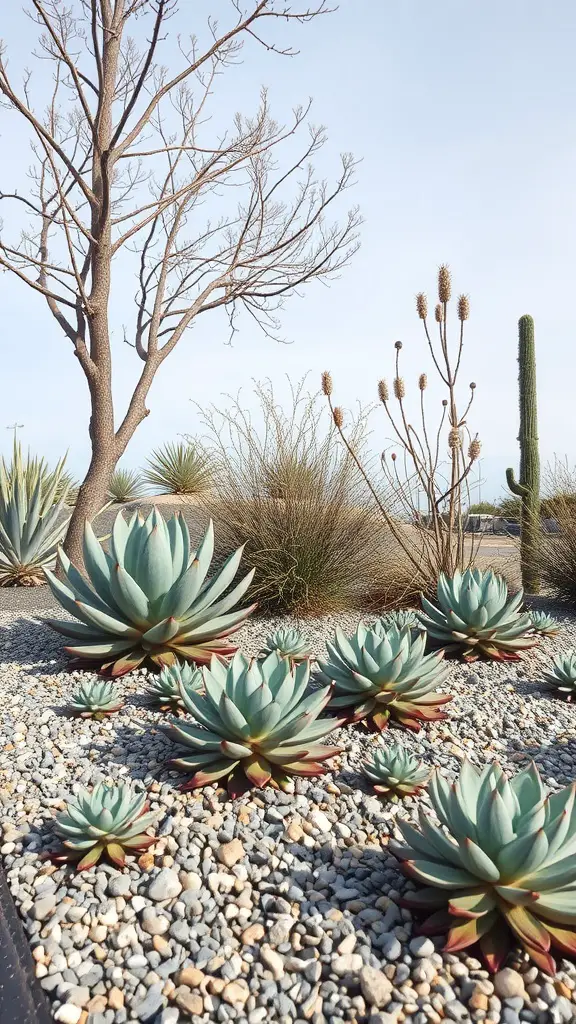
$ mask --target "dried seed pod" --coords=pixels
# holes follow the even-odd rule
[[[453,450],[461,448],[461,438],[460,431],[457,427],[452,427],[449,432],[448,439],[448,443],[449,447]]]
[[[391,456],[392,461],[396,462],[397,457],[396,453],[392,453]]]
[[[435,319],[437,323],[442,323],[444,319],[443,308],[440,304],[437,304],[435,308]]]
[[[448,405],[448,401],[447,399],[443,399],[442,402],[443,407],[446,407]]]
[[[460,295],[458,299],[458,317],[460,321],[464,321],[469,318],[470,310],[469,298],[465,295]]]
[[[439,267],[438,274],[438,296],[441,303],[446,303],[450,301],[451,295],[451,276],[448,266],[444,264]]]
[[[472,391],[474,391],[475,390],[477,385],[476,384],[475,382],[471,382],[469,386]]]
[[[418,293],[416,297],[416,306],[418,315],[420,319],[425,320],[427,317],[428,311],[427,296],[423,293]]]
[[[321,378],[321,384],[323,393],[327,396],[331,396],[333,389],[333,381],[330,372],[324,371]]]
[[[343,425],[344,419],[343,411],[341,407],[335,407],[333,411],[333,419],[335,424],[337,428],[341,429]]]
[[[398,400],[402,400],[405,396],[405,383],[403,377],[396,377],[393,382],[393,387],[395,396]]]
[[[427,380],[427,374],[423,373],[419,375],[418,386],[421,392],[426,389],[428,381]]]
[[[396,340],[395,345],[396,350],[401,350],[403,346],[403,344],[401,341],[397,341]]]
[[[385,379],[381,379],[378,383],[378,394],[381,402],[386,403],[389,399],[389,391],[387,382]]]
[[[481,443],[477,436],[470,442],[468,450],[468,456],[471,462],[476,461],[479,457],[481,453]]]

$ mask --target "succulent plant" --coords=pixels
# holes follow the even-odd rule
[[[451,579],[441,572],[437,586],[438,608],[422,595],[422,604],[426,615],[420,613],[420,620],[432,639],[441,643],[449,651],[458,651],[466,661],[472,661],[481,656],[498,660],[519,660],[519,651],[533,646],[536,641],[531,632],[531,623],[529,615],[518,611],[523,599],[523,590],[509,599],[506,580],[490,571],[484,573],[477,569],[468,569],[463,573],[457,571]]]
[[[209,668],[203,668],[205,694],[180,688],[184,705],[196,721],[191,724],[174,722],[165,730],[174,741],[188,748],[187,754],[172,761],[174,767],[193,775],[183,788],[189,790],[227,777],[229,793],[235,797],[251,786],[262,788],[268,783],[277,788],[285,788],[290,775],[311,776],[325,773],[324,762],[339,752],[339,748],[324,745],[318,742],[342,724],[342,719],[328,718],[319,720],[318,716],[328,703],[331,693],[329,687],[308,694],[309,666],[307,661],[296,664],[274,652],[260,663],[237,652],[229,665],[214,656]]]
[[[98,720],[120,709],[124,703],[123,699],[116,686],[111,681],[94,679],[82,681],[78,690],[73,696],[69,706],[71,711],[75,714],[85,718],[92,717]]]
[[[406,626],[416,630],[423,630],[423,627],[419,620],[416,612],[411,609],[394,609],[387,612],[378,620],[385,628],[394,625],[400,629]]]
[[[142,480],[138,471],[126,468],[116,467],[111,476],[108,491],[108,496],[110,500],[116,503],[122,503],[134,501],[142,496],[143,489]]]
[[[116,677],[132,670],[148,659],[160,667],[174,663],[178,658],[199,663],[207,663],[214,653],[227,657],[237,649],[224,639],[237,630],[254,609],[255,605],[230,612],[251,584],[253,573],[249,573],[222,598],[234,579],[241,560],[242,548],[231,554],[216,574],[206,581],[214,549],[213,525],[211,521],[197,551],[191,553],[189,531],[184,519],[178,512],[166,522],[155,507],[146,518],[136,513],[127,524],[120,511],[115,520],[108,553],[98,541],[89,522],[85,526],[83,554],[88,580],[83,577],[60,548],[59,553],[62,580],[45,571],[51,590],[64,609],[81,621],[75,622],[46,619],[46,624],[77,643],[65,649],[81,664],[96,664]]]
[[[553,661],[551,669],[542,673],[544,680],[557,691],[558,695],[571,702],[576,694],[576,649],[572,648],[559,654]]]
[[[538,611],[534,611],[529,613],[532,629],[539,634],[543,636],[554,636],[560,632],[562,627],[559,621],[553,617]]]
[[[143,479],[156,493],[167,494],[196,494],[204,492],[212,486],[214,474],[214,465],[210,455],[196,444],[188,442],[184,443],[169,443],[153,452],[147,463],[147,468],[143,474]]]
[[[88,869],[96,864],[104,852],[115,865],[124,866],[126,852],[142,852],[155,842],[155,837],[146,833],[158,815],[154,812],[148,812],[146,793],[137,793],[127,784],[109,785],[100,782],[91,790],[83,789],[69,800],[65,811],[57,816],[54,830],[64,841],[65,850],[53,859],[65,861],[79,858],[78,870]]]
[[[181,694],[181,689],[191,689],[199,691],[203,688],[203,680],[201,671],[186,663],[175,662],[172,666],[165,666],[158,675],[153,677],[147,689],[146,695],[149,703],[163,711],[171,711],[177,714],[184,713],[184,704]]]
[[[312,652],[302,633],[296,629],[281,628],[266,638],[266,646],[262,654],[266,656],[274,651],[283,656],[297,662],[313,658]]]
[[[426,785],[431,772],[428,768],[408,751],[406,747],[397,741],[386,743],[380,742],[371,749],[367,758],[362,764],[362,771],[372,783],[375,791],[387,796],[393,800],[415,794]]]
[[[334,641],[327,644],[328,661],[320,661],[317,676],[321,681],[334,684],[334,692],[329,707],[341,711],[353,722],[367,719],[370,725],[380,730],[386,729],[390,718],[417,732],[422,721],[439,721],[447,716],[438,708],[452,699],[450,695],[433,692],[436,685],[443,683],[449,669],[442,665],[443,650],[425,656],[426,633],[414,635],[408,625],[400,629],[394,625],[387,628],[380,622],[371,627],[361,622],[352,636],[347,638],[340,628],[336,629]]]
[[[408,908],[434,911],[421,926],[421,933],[437,935],[447,930],[446,952],[454,953],[477,942],[490,970],[497,971],[509,952],[511,932],[539,968],[554,975],[555,965],[549,951],[552,944],[563,953],[576,954],[576,833],[575,784],[552,794],[547,791],[534,764],[509,779],[496,763],[479,771],[466,760],[455,783],[450,783],[435,771],[427,789],[440,826],[420,807],[420,829],[405,820],[397,820],[406,845],[390,842],[389,849],[402,861],[405,874],[426,886],[423,890],[406,894],[403,901]]]
[[[20,445],[15,441],[12,462],[8,467],[2,458],[0,462],[0,586],[35,586],[44,582],[44,569],[55,562],[58,546],[65,534],[70,516],[62,516],[67,496],[67,488],[62,489],[64,459],[59,462],[55,470],[49,473],[42,460],[28,458],[27,462],[23,461]]]

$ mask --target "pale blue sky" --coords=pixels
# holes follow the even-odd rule
[[[220,393],[245,388],[248,402],[251,377],[271,377],[282,391],[284,374],[297,378],[309,371],[314,386],[323,368],[332,369],[339,403],[371,402],[379,376],[391,375],[393,341],[403,339],[407,382],[429,367],[412,296],[422,288],[433,298],[436,266],[445,260],[452,267],[455,290],[470,293],[471,311],[462,382],[477,381],[477,404],[469,423],[483,441],[484,498],[502,493],[504,466],[517,463],[516,321],[523,312],[533,313],[537,330],[541,449],[544,461],[557,453],[576,461],[574,432],[576,308],[574,301],[576,213],[576,77],[573,54],[576,31],[576,7],[568,0],[485,0],[387,3],[383,0],[342,0],[339,11],[288,34],[302,52],[290,61],[256,50],[245,64],[232,70],[215,98],[214,117],[224,125],[236,107],[247,114],[256,106],[260,84],[270,85],[273,108],[281,119],[291,105],[314,97],[313,120],[327,124],[330,138],[321,165],[324,172],[336,171],[338,152],[351,149],[362,161],[350,201],[359,203],[364,217],[361,249],[348,269],[327,289],[315,283],[287,304],[282,329],[291,346],[274,344],[247,322],[229,349],[224,316],[206,314],[161,369],[150,399],[151,416],[138,430],[122,464],[139,465],[152,447],[198,427],[192,400],[218,401]],[[41,301],[5,274],[0,276],[2,323],[2,406],[0,450],[6,450],[11,440],[5,424],[23,422],[22,441],[53,459],[68,447],[70,467],[80,474],[86,462],[88,402],[84,380],[69,347]],[[13,117],[0,110],[0,190],[12,191],[29,164],[25,133]],[[34,35],[15,2],[2,5],[0,25],[15,70],[29,64]],[[131,280],[119,279],[114,297],[118,411],[134,367],[134,355],[121,341],[124,296],[133,291]],[[196,28],[185,9],[201,13],[224,7],[224,0],[182,1],[186,31]],[[386,433],[379,411],[373,421],[375,443],[380,446]],[[277,25],[275,37],[284,42],[286,29]]]

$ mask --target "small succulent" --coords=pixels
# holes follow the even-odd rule
[[[261,653],[265,656],[275,651],[282,656],[287,657],[296,662],[312,659],[313,655],[309,645],[300,631],[296,629],[281,628],[266,638],[265,650]]]
[[[189,530],[184,517],[178,513],[166,522],[155,507],[146,519],[138,512],[127,523],[121,512],[115,519],[108,551],[98,541],[89,522],[85,524],[83,555],[88,580],[79,572],[60,548],[59,555],[62,580],[47,570],[46,575],[52,592],[64,609],[80,621],[45,619],[53,629],[74,641],[74,645],[65,649],[80,665],[95,664],[115,677],[131,671],[147,660],[160,667],[174,663],[178,658],[206,664],[214,653],[227,657],[237,649],[225,639],[237,630],[256,605],[232,611],[251,583],[253,572],[231,587],[241,562],[242,548],[230,555],[216,574],[206,580],[214,549],[213,525],[211,521],[197,551],[191,551]]]
[[[438,608],[422,595],[422,604],[426,614],[419,613],[420,620],[432,639],[442,644],[448,651],[459,652],[466,661],[472,661],[481,656],[497,660],[519,660],[519,651],[533,646],[535,642],[529,615],[518,611],[523,601],[523,590],[519,591],[514,597],[509,599],[507,584],[503,578],[494,574],[491,570],[484,573],[477,569],[468,569],[463,573],[457,571],[451,579],[441,572],[437,586]]]
[[[387,612],[378,620],[385,628],[394,625],[401,629],[406,626],[416,630],[423,630],[424,628],[419,620],[416,612],[410,609],[394,609]]]
[[[429,769],[408,751],[406,747],[396,740],[386,744],[380,742],[369,752],[369,756],[362,764],[362,771],[372,783],[375,791],[395,800],[410,795],[414,795],[425,786],[430,775]]]
[[[558,692],[559,696],[563,697],[566,701],[571,702],[576,694],[576,649],[572,648],[558,655],[553,661],[551,669],[542,673],[544,680]]]
[[[380,622],[370,627],[361,621],[352,637],[346,637],[341,629],[337,628],[333,643],[327,643],[328,659],[320,662],[317,676],[323,683],[334,683],[334,692],[329,707],[345,714],[350,721],[354,722],[366,719],[370,725],[381,731],[387,727],[390,718],[418,732],[422,721],[439,721],[447,716],[438,708],[452,699],[451,695],[434,692],[435,687],[444,681],[449,668],[442,665],[443,651],[438,651],[425,656],[426,633],[414,634],[408,625],[400,629],[394,625],[386,627]]]
[[[464,760],[458,779],[451,783],[434,771],[427,790],[440,825],[421,807],[419,811],[419,829],[406,820],[396,819],[405,844],[390,842],[389,849],[401,862],[405,873],[426,888],[404,894],[404,906],[432,913],[420,927],[420,933],[434,935],[449,933],[444,950],[453,954],[477,943],[489,969],[497,972],[509,953],[511,938],[517,940],[540,969],[553,975],[557,969],[549,949],[554,946],[563,954],[576,955],[576,783],[552,794],[547,791],[534,764],[509,779],[497,763],[479,770]]]
[[[56,833],[64,840],[65,851],[56,855],[54,859],[64,861],[79,858],[78,870],[89,869],[97,863],[104,852],[113,863],[121,867],[125,864],[125,853],[142,852],[155,842],[155,837],[146,833],[158,815],[154,812],[148,812],[146,793],[137,793],[127,784],[109,785],[100,782],[90,791],[84,788],[69,800],[65,811],[57,816],[54,828]]]
[[[115,685],[111,681],[94,679],[82,681],[79,688],[71,699],[69,707],[74,714],[84,718],[92,717],[98,720],[119,710],[124,704],[123,698]]]
[[[318,717],[331,698],[330,686],[307,694],[310,667],[307,661],[296,664],[274,652],[260,662],[237,653],[229,665],[216,658],[203,671],[205,694],[181,687],[183,703],[196,722],[190,724],[173,722],[166,730],[171,739],[189,749],[186,754],[171,762],[176,767],[192,776],[183,789],[191,789],[226,778],[230,796],[237,796],[252,786],[261,788],[269,783],[276,788],[286,788],[290,775],[311,776],[325,773],[324,762],[340,752],[340,748],[323,745],[320,741],[343,723],[341,719]]]
[[[165,666],[157,676],[153,677],[147,689],[146,696],[150,705],[164,711],[170,711],[176,714],[181,714],[184,710],[184,704],[181,694],[181,689],[191,689],[199,691],[203,688],[202,672],[187,663],[177,662],[170,666]]]
[[[560,632],[562,627],[558,620],[551,616],[539,611],[532,611],[529,615],[533,631],[543,636],[554,636]]]

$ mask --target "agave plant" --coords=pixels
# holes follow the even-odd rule
[[[58,546],[65,534],[70,517],[64,514],[67,492],[62,486],[65,459],[60,461],[47,482],[47,470],[44,461],[28,457],[28,462],[24,462],[20,445],[15,441],[12,462],[8,467],[2,458],[0,465],[0,586],[35,586],[44,582],[44,569],[55,562]]]
[[[430,772],[423,762],[414,757],[401,743],[395,741],[385,744],[380,742],[371,751],[368,757],[362,764],[362,771],[373,785],[375,791],[395,800],[410,795],[414,795],[426,785]]]
[[[432,639],[441,643],[449,651],[456,651],[462,654],[464,660],[472,661],[482,656],[498,660],[519,660],[519,651],[533,646],[536,641],[531,632],[532,627],[529,614],[518,612],[523,600],[523,590],[519,591],[514,597],[509,599],[507,584],[503,578],[494,574],[491,570],[484,573],[477,569],[468,569],[463,573],[457,571],[451,579],[441,572],[437,587],[438,608],[422,595],[422,605],[427,615],[420,614],[420,620]]]
[[[266,638],[266,647],[262,652],[265,657],[271,652],[275,651],[282,656],[287,657],[296,662],[306,660],[313,658],[312,652],[302,633],[296,629],[281,628]]]
[[[200,663],[208,662],[214,653],[227,657],[237,649],[224,639],[237,630],[256,605],[230,612],[251,584],[253,573],[249,573],[223,597],[235,577],[242,555],[241,548],[232,554],[213,577],[206,580],[213,553],[214,535],[211,521],[197,551],[191,553],[189,531],[184,519],[178,512],[166,523],[156,508],[146,518],[136,513],[127,524],[120,512],[116,518],[111,535],[109,553],[99,543],[89,523],[85,525],[83,553],[88,580],[83,577],[60,548],[59,552],[62,580],[47,570],[46,575],[52,591],[64,609],[81,621],[77,622],[48,619],[46,624],[77,643],[65,649],[81,664],[96,664],[116,677],[130,671],[148,659],[160,667],[174,663],[179,658]]]
[[[133,501],[142,496],[142,481],[140,475],[137,471],[123,468],[116,468],[112,474],[108,489],[108,496],[113,502],[120,503]]]
[[[383,615],[378,621],[386,628],[395,625],[400,629],[406,626],[416,630],[422,630],[423,627],[418,618],[417,613],[410,609],[393,609]]]
[[[145,481],[156,493],[167,494],[196,494],[206,490],[212,485],[213,469],[210,457],[198,447],[189,443],[170,443],[154,451],[148,462],[148,466],[143,475]]]
[[[545,681],[558,692],[559,695],[569,702],[572,701],[576,692],[576,649],[573,648],[558,655],[553,661],[551,670],[542,672]]]
[[[191,789],[226,778],[230,795],[238,796],[252,785],[261,788],[269,783],[276,788],[286,788],[290,775],[311,776],[325,773],[324,762],[341,751],[337,748],[318,743],[342,723],[341,719],[328,718],[319,720],[318,716],[330,700],[330,687],[306,694],[309,678],[309,665],[307,661],[295,664],[273,651],[262,663],[237,653],[229,665],[214,657],[209,668],[203,668],[205,694],[180,688],[184,705],[198,724],[172,723],[166,730],[171,738],[188,749],[189,753],[172,761],[173,766],[192,775],[183,788]]]
[[[69,706],[71,711],[75,714],[85,718],[92,717],[98,720],[119,710],[124,704],[123,699],[116,686],[109,680],[86,680],[81,683],[79,689],[73,696]]]
[[[442,720],[447,715],[438,708],[452,699],[451,695],[434,692],[434,688],[445,680],[449,669],[442,665],[443,650],[425,656],[426,637],[424,633],[414,635],[408,625],[400,629],[394,625],[387,628],[380,622],[371,627],[361,622],[352,636],[347,638],[340,628],[336,629],[334,641],[327,644],[328,661],[319,661],[318,679],[334,684],[334,695],[330,702],[330,709],[343,710],[352,723],[366,719],[370,725],[381,731],[387,727],[390,718],[418,732],[421,722]]]
[[[186,663],[175,662],[174,664],[163,668],[158,676],[154,676],[147,689],[146,696],[150,705],[164,711],[171,711],[176,714],[181,714],[184,709],[184,703],[180,691],[189,689],[200,691],[203,687],[203,680],[201,671]]]
[[[478,771],[465,760],[458,779],[451,784],[435,771],[428,789],[440,826],[420,807],[420,829],[403,819],[397,822],[406,844],[390,843],[389,848],[403,863],[405,874],[426,886],[423,890],[405,895],[404,904],[410,908],[436,911],[422,924],[421,932],[436,935],[448,931],[446,951],[454,953],[477,942],[490,970],[497,971],[509,952],[511,935],[516,938],[539,968],[554,975],[556,967],[550,953],[551,946],[572,955],[576,952],[576,835],[575,784],[553,794],[548,793],[534,764],[509,779],[496,763]]]
[[[532,629],[541,636],[554,636],[561,631],[561,624],[557,619],[542,612],[536,611],[529,613]]]
[[[156,812],[149,812],[145,793],[137,793],[127,784],[109,785],[99,782],[91,792],[85,788],[69,800],[65,811],[57,816],[54,828],[56,833],[64,840],[65,851],[55,856],[55,860],[65,861],[79,858],[78,870],[89,869],[97,863],[104,852],[115,865],[124,866],[126,852],[142,852],[157,840],[147,832],[157,816]]]

